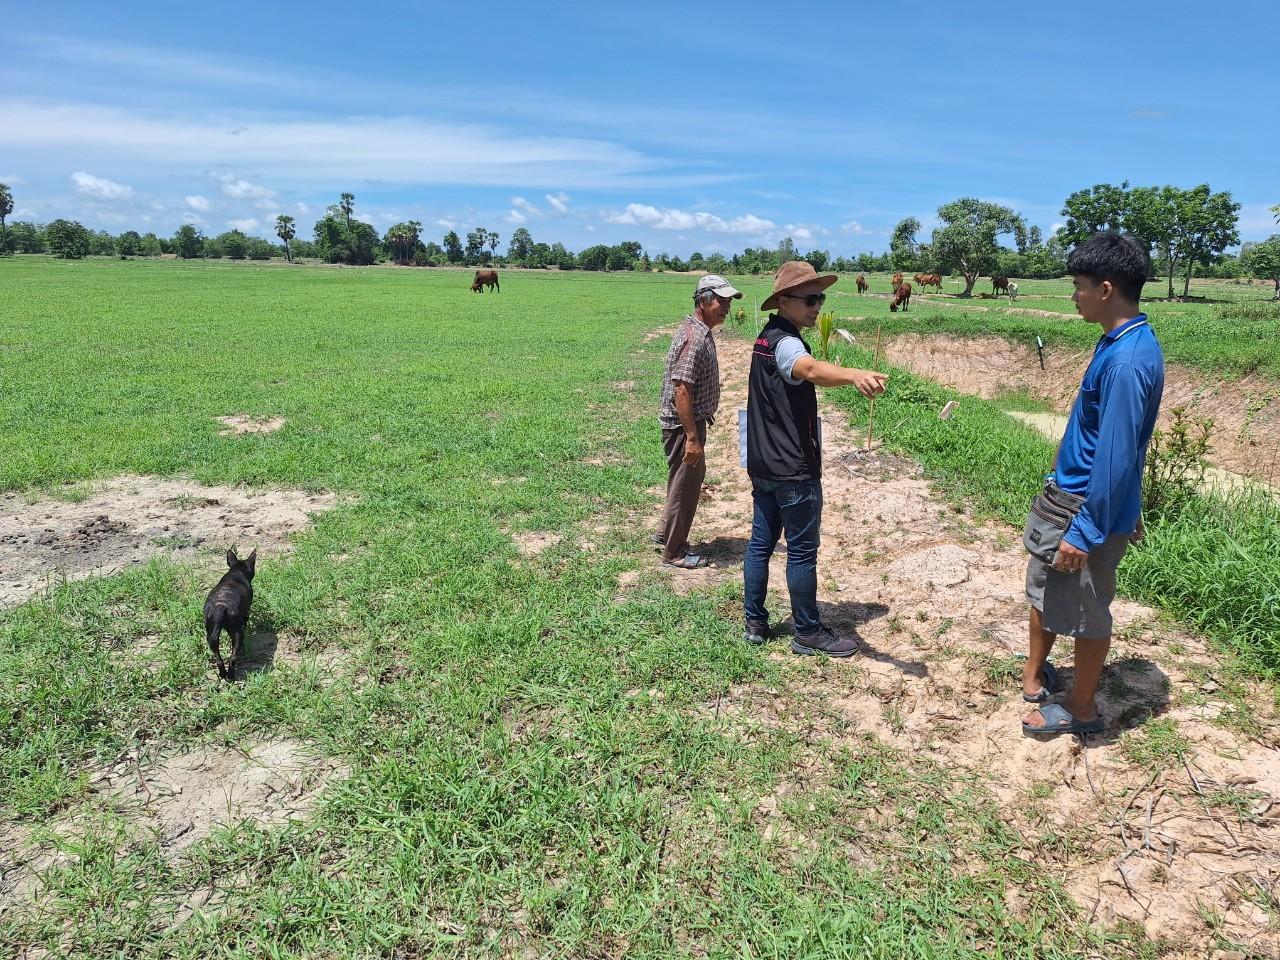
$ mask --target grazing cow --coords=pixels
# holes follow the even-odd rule
[[[909,303],[912,293],[912,287],[910,283],[904,282],[895,288],[893,300],[890,305],[891,312],[896,312],[900,306],[904,313],[908,311]]]
[[[891,287],[895,292],[903,282],[903,274],[900,272],[895,272],[892,277],[891,283]]]
[[[994,297],[997,292],[1007,293],[1009,282],[1009,278],[1004,276],[997,276],[992,278],[992,296]]]
[[[497,292],[500,292],[500,287],[496,270],[490,269],[488,270],[477,270],[472,284],[470,288],[472,292],[483,292],[482,287],[486,286],[492,288]]]
[[[1016,282],[1011,281],[1008,285],[1008,296],[1011,303],[1016,299],[1018,292],[1018,286]]]
[[[863,274],[859,273],[855,279],[856,286],[859,294],[864,294],[868,288],[868,284]]]
[[[229,681],[234,679],[237,662],[244,648],[245,627],[249,618],[253,595],[252,582],[255,573],[256,549],[244,560],[239,559],[232,548],[225,553],[229,569],[209,593],[204,606],[204,615],[207,643],[216,662],[219,676]],[[232,643],[229,662],[224,662],[220,649],[220,634],[225,629]]]

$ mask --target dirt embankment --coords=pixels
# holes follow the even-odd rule
[[[893,364],[966,393],[989,399],[1009,392],[1024,391],[1063,412],[1069,411],[1092,353],[1061,347],[1045,348],[1045,370],[1041,371],[1036,349],[997,337],[926,336],[907,334],[888,339],[885,357]],[[1230,380],[1215,380],[1200,372],[1171,364],[1166,366],[1166,378],[1160,425],[1167,428],[1175,407],[1185,406],[1192,417],[1214,419],[1212,464],[1274,485],[1280,478],[1280,383],[1252,375]]]

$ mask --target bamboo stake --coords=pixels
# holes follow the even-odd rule
[[[869,451],[872,447],[873,428],[875,405],[875,394],[870,399],[867,436],[865,444],[865,449]],[[872,369],[878,371],[880,360],[881,336],[881,325],[877,326],[876,340],[873,355],[873,362]]]

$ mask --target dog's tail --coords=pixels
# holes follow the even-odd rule
[[[215,607],[205,616],[206,635],[207,643],[217,665],[219,678],[228,679],[227,667],[220,653],[220,634],[223,629],[223,620],[224,610],[220,607]]]

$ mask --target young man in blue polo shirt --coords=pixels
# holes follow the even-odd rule
[[[1067,266],[1075,287],[1073,299],[1083,319],[1100,325],[1103,333],[1081,384],[1058,454],[1051,482],[1058,500],[1077,506],[1050,564],[1033,554],[1025,578],[1030,611],[1030,649],[1023,676],[1023,699],[1042,705],[1023,720],[1024,731],[1031,734],[1092,733],[1105,728],[1094,699],[1112,637],[1110,606],[1115,594],[1116,571],[1129,543],[1142,538],[1141,489],[1147,448],[1156,420],[1163,391],[1164,366],[1161,348],[1138,302],[1151,265],[1145,246],[1132,237],[1106,231],[1094,235],[1071,252]],[[1060,702],[1049,702],[1057,677],[1048,657],[1058,633],[1075,637],[1074,686]]]

